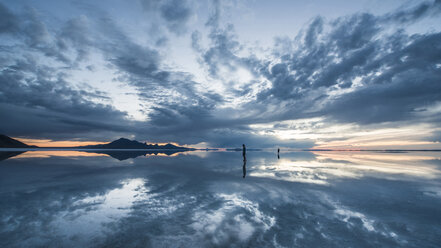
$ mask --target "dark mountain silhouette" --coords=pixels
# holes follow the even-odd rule
[[[78,147],[76,148],[91,149],[156,149],[160,150],[164,149],[179,150],[194,150],[191,148],[181,147],[170,144],[163,145],[153,144],[142,143],[135,140],[130,140],[125,138],[121,138],[119,139],[106,144],[94,145],[84,146]]]
[[[0,148],[35,148],[38,146],[31,146],[17,140],[9,137],[5,135],[0,134]]]
[[[73,147],[45,147],[46,149],[51,148],[79,149],[133,149],[152,150],[177,150],[182,151],[195,150],[194,148],[190,148],[177,146],[169,143],[165,145],[152,144],[142,143],[135,140],[131,140],[124,138],[120,138],[120,139],[110,142],[106,144],[94,145],[83,146]],[[0,135],[0,148],[39,148],[36,146],[31,146],[17,140],[9,137],[5,135]],[[159,152],[162,153],[166,153],[163,151]]]

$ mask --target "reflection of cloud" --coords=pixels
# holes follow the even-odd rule
[[[176,158],[153,157],[148,159],[131,159],[132,166],[120,166],[130,163],[103,158],[83,157],[66,162],[64,158],[7,160],[0,167],[1,208],[0,215],[0,247],[22,246],[58,247],[60,243],[65,247],[202,247],[345,247],[349,245],[354,247],[399,246],[408,240],[415,241],[415,246],[428,247],[439,235],[439,182],[422,177],[409,177],[365,169],[357,169],[361,162],[348,159],[349,153],[335,157],[317,156],[317,160],[308,152],[284,153],[282,159],[278,160],[274,152],[249,152],[248,163],[250,172],[267,173],[266,178],[248,177],[243,181],[241,154],[229,152],[201,152],[208,157],[190,156],[180,156]],[[416,158],[409,165],[429,166],[426,164],[439,165],[439,161],[423,161]],[[291,183],[307,179],[314,183]],[[321,182],[332,186],[317,185]],[[388,180],[389,177],[402,180]]]
[[[57,233],[67,237],[71,240],[83,240],[87,243],[91,239],[103,235],[106,230],[102,228],[107,224],[112,222],[116,222],[120,219],[127,216],[131,212],[131,208],[135,202],[147,198],[145,193],[149,190],[144,186],[145,182],[144,179],[132,179],[122,182],[122,187],[111,190],[102,195],[87,196],[74,202],[68,210],[58,213],[52,224]]]
[[[361,223],[361,225],[366,231],[377,233],[388,238],[396,239],[398,235],[394,232],[389,230],[386,226],[382,225],[378,222],[362,213],[352,210],[346,206],[331,199],[329,195],[324,195],[326,194],[316,192],[316,194],[322,203],[326,205],[333,210],[333,215],[328,217],[339,219],[338,220],[346,223],[349,228],[354,228]]]
[[[193,217],[194,223],[191,224],[191,227],[196,230],[197,234],[204,239],[208,239],[209,243],[216,245],[224,245],[234,240],[239,240],[241,243],[247,241],[258,229],[260,233],[263,233],[272,227],[275,223],[275,218],[267,215],[260,211],[257,203],[242,198],[236,195],[219,194],[218,196],[223,203],[220,208],[213,210],[196,212]]]
[[[367,229],[369,231],[373,231],[375,230],[373,226],[374,222],[374,221],[367,218],[364,214],[357,212],[352,211],[347,209],[342,208],[338,208],[334,210],[334,211],[337,216],[341,216],[343,221],[349,223],[350,223],[349,220],[351,218],[357,218],[361,220],[363,224],[363,227]]]

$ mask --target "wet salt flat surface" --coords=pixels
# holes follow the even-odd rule
[[[278,160],[276,152],[262,151],[248,152],[245,168],[241,152],[203,152],[132,154],[74,151],[30,151],[22,153],[18,152],[1,153],[0,170],[0,247],[439,247],[441,240],[441,152],[412,152],[394,153],[372,152],[282,152]]]

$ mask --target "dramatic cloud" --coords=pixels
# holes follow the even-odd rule
[[[108,105],[96,103],[89,99],[108,99],[104,93],[96,90],[78,90],[71,88],[63,78],[63,74],[58,74],[51,68],[36,66],[37,62],[31,59],[26,60],[17,60],[15,64],[8,67],[4,67],[0,76],[1,87],[0,92],[2,131],[11,135],[34,135],[38,133],[43,136],[66,138],[72,138],[69,132],[86,135],[99,131],[125,131],[129,129],[122,124],[126,122],[124,113],[115,109]]]
[[[439,20],[441,11],[441,1],[426,1],[410,6],[392,6],[388,12],[364,11],[350,11],[339,17],[311,16],[303,28],[282,33],[268,46],[250,42],[237,16],[244,14],[244,23],[253,10],[252,6],[244,12],[240,3],[216,1],[205,3],[169,0],[165,1],[143,0],[136,4],[119,2],[114,6],[98,4],[94,5],[79,2],[68,6],[76,9],[72,14],[54,13],[44,4],[0,4],[0,85],[1,132],[9,135],[33,138],[107,140],[121,136],[156,142],[172,141],[202,146],[235,147],[243,143],[258,147],[288,146],[305,148],[328,142],[349,140],[362,131],[398,129],[408,126],[432,128],[434,137],[439,133],[441,101],[441,30],[436,26],[424,27]],[[420,137],[412,137],[413,141],[437,142],[416,130]],[[297,21],[293,18],[282,22],[287,26]],[[258,36],[265,37],[265,27]],[[60,2],[66,9],[69,3]],[[278,17],[258,16],[263,19]],[[400,137],[391,137],[396,142]]]

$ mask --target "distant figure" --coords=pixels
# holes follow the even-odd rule
[[[278,148],[277,153],[278,159],[280,159],[280,154],[279,156],[280,151],[280,148]]]

